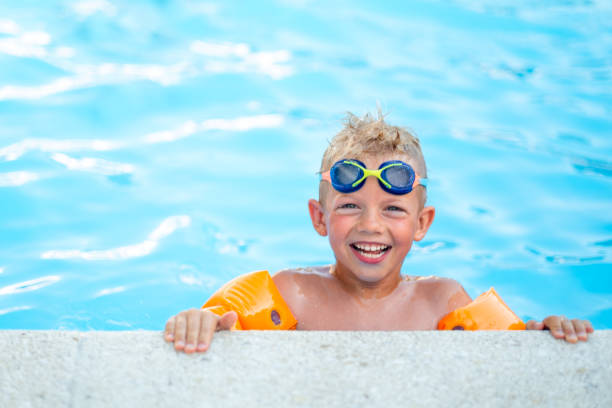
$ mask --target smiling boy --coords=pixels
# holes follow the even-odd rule
[[[361,119],[349,113],[346,125],[331,141],[323,157],[320,171],[319,200],[309,199],[308,206],[313,226],[319,235],[328,238],[337,262],[330,266],[285,270],[273,275],[273,281],[296,319],[298,330],[435,330],[440,319],[450,312],[471,302],[471,298],[459,283],[452,279],[401,275],[401,267],[414,242],[424,238],[434,219],[436,209],[426,205],[426,190],[427,170],[418,139],[405,129],[389,125],[380,114],[378,120],[369,115]],[[215,331],[231,328],[238,317],[233,310],[219,315],[208,310],[190,309],[170,318],[166,324],[165,337],[178,350],[188,352],[207,351]],[[549,316],[541,322],[529,321],[526,328],[534,330],[550,329],[553,336],[572,342],[585,339],[593,330],[589,321],[569,320],[559,316]]]

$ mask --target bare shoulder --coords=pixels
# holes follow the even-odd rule
[[[411,281],[415,281],[421,286],[433,289],[437,289],[440,290],[458,288],[462,287],[460,283],[454,279],[442,277],[435,276],[428,276],[408,277],[407,280]]]
[[[448,278],[430,276],[416,279],[419,293],[449,312],[466,305],[473,301],[460,283],[454,279]]]
[[[320,267],[310,267],[281,270],[273,275],[273,280],[281,294],[292,310],[295,310],[305,306],[308,299],[313,297],[321,286],[333,276],[329,274],[330,265]]]
[[[329,273],[330,266],[318,266],[316,267],[308,267],[289,269],[282,270],[275,273],[272,277],[276,285],[280,287],[281,286],[293,285],[310,280],[317,280],[332,277]]]

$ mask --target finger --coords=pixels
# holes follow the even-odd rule
[[[572,321],[568,320],[564,320],[563,322],[562,320],[562,325],[565,337],[565,340],[571,343],[575,343],[577,342],[577,338]]]
[[[573,319],[572,321],[574,329],[575,332],[578,339],[578,340],[585,341],[587,340],[587,335],[585,325],[583,321],[578,319]]]
[[[168,343],[174,340],[174,332],[175,320],[175,316],[173,316],[169,318],[167,322],[166,321],[164,336],[165,334],[165,339]]]
[[[196,351],[200,352],[204,352],[208,349],[209,345],[206,340],[207,338],[207,332],[211,329],[210,324],[208,321],[207,313],[202,311],[200,318],[200,330],[198,336],[198,341]]]
[[[529,320],[526,324],[526,329],[529,330],[543,330],[544,326],[545,325],[541,322],[540,322],[533,320]]]
[[[549,316],[543,320],[544,325],[549,329],[554,338],[560,339],[564,337],[564,333],[561,322],[565,318],[562,316]]]
[[[217,325],[217,330],[230,330],[236,322],[238,318],[238,317],[237,313],[233,311],[229,311],[221,316]]]
[[[197,346],[196,344],[199,336],[201,321],[201,316],[203,313],[199,310],[190,310],[187,316],[187,335],[185,347],[184,352],[189,353],[194,352]]]
[[[198,351],[206,351],[210,345],[218,323],[219,317],[213,313],[202,313],[202,327],[200,331],[198,347]]]
[[[582,321],[584,322],[587,333],[593,333],[594,331],[594,329],[590,321],[586,320]]]
[[[186,320],[186,317],[184,313],[180,313],[180,314],[176,316],[175,321],[174,340],[174,346],[176,350],[183,350],[185,345]]]

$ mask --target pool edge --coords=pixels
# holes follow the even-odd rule
[[[436,407],[449,406],[612,406],[612,330],[597,330],[588,342],[574,345],[552,339],[547,332],[219,332],[207,353],[187,355],[175,352],[162,338],[161,331],[94,331],[90,332],[5,330],[0,332],[3,360],[0,369],[0,406],[164,406],[180,404],[220,406],[396,406],[400,405]]]

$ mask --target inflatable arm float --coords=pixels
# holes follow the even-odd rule
[[[237,312],[238,318],[231,330],[295,330],[298,322],[285,302],[268,271],[263,270],[249,273],[235,278],[224,285],[216,292],[210,298],[202,307],[220,316],[229,311]],[[438,324],[438,330],[525,330],[525,325],[502,300],[492,287],[465,307],[459,308],[442,318]]]
[[[220,316],[229,311],[235,311],[239,317],[231,330],[292,330],[296,328],[297,321],[280,293],[268,271],[256,271],[235,278],[224,285],[203,305],[202,309],[208,310]]]
[[[525,323],[506,305],[493,288],[490,289],[478,297],[471,303],[452,312],[441,319],[438,324],[438,330],[525,330]]]

